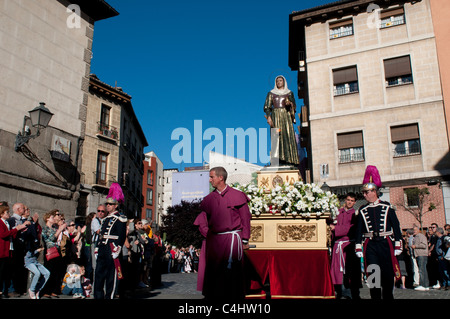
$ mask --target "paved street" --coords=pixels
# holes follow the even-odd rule
[[[173,273],[173,274],[162,274],[163,287],[151,291],[149,298],[168,299],[202,299],[203,297],[200,292],[196,291],[196,281],[197,275],[192,273],[190,274]],[[394,299],[450,299],[450,291],[431,289],[428,291],[416,291],[412,289],[394,289]],[[362,299],[370,299],[369,289],[366,286],[360,290]]]
[[[131,299],[161,299],[196,300],[203,299],[201,292],[197,291],[196,288],[197,274],[193,273],[171,273],[162,275],[162,286],[156,289],[151,290],[146,288],[136,290],[134,294],[127,296]],[[428,291],[416,291],[412,289],[396,289],[394,291],[394,298],[406,300],[411,299],[429,299],[435,300],[450,299],[450,291],[431,289]],[[370,299],[369,289],[366,286],[361,289],[361,299]],[[60,295],[58,299],[72,299],[71,296]],[[13,299],[28,299],[27,295],[19,298],[10,298]]]

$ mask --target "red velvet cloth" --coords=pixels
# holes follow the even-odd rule
[[[248,276],[248,286],[247,298],[266,298],[262,285],[268,280],[270,284],[270,290],[271,298],[275,299],[290,298],[326,298],[330,299],[334,298],[334,288],[331,280],[329,258],[326,250],[250,250],[246,250],[247,271],[253,275]]]

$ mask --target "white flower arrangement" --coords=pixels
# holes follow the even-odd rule
[[[286,184],[278,185],[270,191],[253,184],[240,185],[236,184],[232,186],[248,195],[250,200],[248,204],[251,213],[257,216],[264,213],[278,214],[286,216],[291,215],[295,217],[312,218],[318,217],[329,212],[334,219],[337,216],[340,203],[337,196],[329,191],[325,192],[314,183],[309,184],[299,181],[292,184]]]

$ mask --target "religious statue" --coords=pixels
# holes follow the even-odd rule
[[[278,130],[279,137],[277,146],[272,141],[271,158],[278,158],[280,165],[290,165],[299,166],[299,161],[297,145],[293,124],[297,121],[295,119],[296,107],[294,95],[288,88],[286,80],[282,75],[276,76],[274,89],[268,92],[265,102],[264,107],[265,116],[270,127]]]

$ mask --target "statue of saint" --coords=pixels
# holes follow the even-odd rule
[[[276,77],[274,89],[268,92],[264,106],[264,110],[267,121],[271,128],[276,128],[279,134],[278,145],[274,145],[272,140],[271,158],[278,157],[280,165],[292,165],[297,166],[299,165],[299,161],[297,145],[293,124],[297,121],[295,120],[296,106],[293,92],[288,89],[286,79],[280,75]]]

